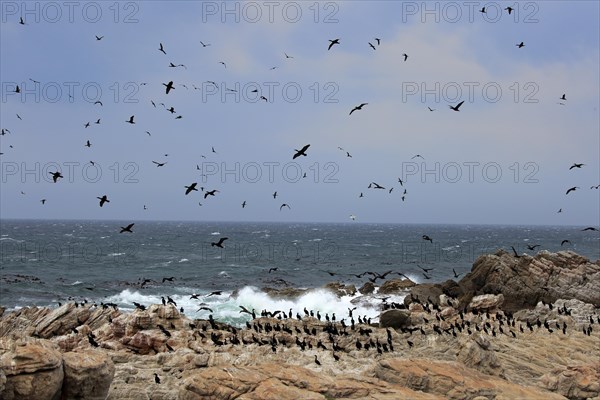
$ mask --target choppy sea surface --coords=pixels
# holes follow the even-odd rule
[[[145,305],[161,303],[161,296],[170,296],[191,318],[207,318],[210,313],[219,321],[240,325],[248,316],[239,312],[239,304],[249,308],[302,312],[304,307],[330,314],[345,315],[356,296],[339,298],[320,288],[327,282],[337,281],[361,286],[371,275],[355,276],[367,271],[382,273],[389,271],[400,272],[417,282],[439,282],[454,278],[454,271],[461,277],[469,271],[478,256],[514,246],[519,253],[535,254],[541,250],[572,250],[595,261],[600,258],[600,234],[596,231],[581,231],[586,227],[562,226],[416,225],[351,223],[333,224],[198,222],[137,222],[132,233],[119,233],[122,224],[116,221],[0,220],[0,305],[10,309],[32,305],[53,307],[70,300],[117,303],[121,309],[132,310],[134,301]],[[259,289],[264,288],[315,288],[296,300],[277,300]],[[359,303],[358,315],[376,316],[374,302]],[[226,236],[222,249],[210,244]],[[420,268],[433,268],[426,277]],[[541,245],[532,252],[526,245]],[[213,312],[197,309],[202,306],[210,307]],[[222,291],[220,295],[206,296],[213,291]],[[434,242],[423,240],[422,235],[428,235]],[[198,300],[189,298],[194,293],[199,295]],[[141,287],[143,279],[152,280]],[[560,246],[565,238],[571,242]],[[399,278],[394,273],[387,278]]]

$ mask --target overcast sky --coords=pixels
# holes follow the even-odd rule
[[[360,222],[505,224],[599,225],[600,185],[599,60],[599,3],[591,1],[497,2],[248,2],[151,1],[137,2],[2,2],[0,35],[1,83],[1,163],[0,218],[19,218],[151,220],[190,220],[348,222],[351,214]],[[215,197],[185,190],[193,181],[206,190],[218,189]],[[306,157],[292,158],[296,150],[309,143]],[[49,173],[59,169],[65,177],[54,184]],[[101,208],[96,198],[106,194],[110,201]],[[174,82],[174,90],[166,95],[164,83]],[[386,189],[367,188],[374,181]],[[340,41],[328,51],[330,38]],[[459,112],[449,109],[464,100]],[[368,105],[348,115],[361,102]],[[568,169],[575,163],[586,164],[580,168]],[[125,123],[133,114],[135,124]],[[567,188],[580,188],[566,195]]]

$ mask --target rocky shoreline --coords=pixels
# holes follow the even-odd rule
[[[252,319],[241,329],[211,320],[190,320],[171,305],[151,305],[127,314],[111,306],[65,304],[55,309],[30,307],[7,313],[0,307],[0,399],[15,399],[379,399],[600,399],[600,261],[592,262],[573,252],[550,253],[543,251],[534,256],[516,256],[502,251],[478,257],[469,274],[459,281],[416,285],[406,280],[388,280],[377,289],[378,295],[408,293],[403,304],[384,302],[378,323],[368,323],[348,314],[331,321],[304,315],[304,310],[282,311]],[[340,296],[357,289],[332,282],[327,287]],[[367,284],[358,290],[365,295],[375,289]]]

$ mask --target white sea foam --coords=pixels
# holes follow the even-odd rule
[[[313,289],[294,299],[282,299],[271,296],[254,287],[244,287],[238,291],[234,298],[229,292],[224,292],[220,295],[207,296],[207,292],[196,291],[203,295],[199,300],[191,299],[189,295],[175,294],[169,296],[177,303],[178,308],[183,307],[186,316],[191,318],[206,319],[210,313],[215,320],[239,326],[248,321],[250,316],[244,313],[240,313],[240,305],[250,310],[255,309],[257,316],[264,310],[272,311],[281,310],[287,314],[291,308],[294,319],[297,313],[304,317],[304,307],[308,310],[319,311],[324,320],[326,312],[330,316],[335,313],[337,322],[344,318],[349,323],[347,309],[357,307],[353,312],[354,320],[359,316],[366,316],[376,320],[380,312],[375,305],[380,301],[365,297],[365,301],[356,301],[360,295],[339,297],[325,289]],[[127,289],[115,295],[107,298],[105,302],[114,302],[124,309],[134,309],[133,301],[148,306],[152,304],[161,304],[161,296],[144,294],[136,290]],[[387,301],[402,302],[402,296],[394,296]],[[201,303],[206,303],[211,310],[198,310]]]

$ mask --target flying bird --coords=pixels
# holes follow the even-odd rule
[[[570,170],[574,168],[580,168],[586,164],[581,164],[575,163],[568,169]]]
[[[580,187],[572,187],[570,188],[566,191],[566,194],[568,194],[572,191],[574,191]]]
[[[404,62],[406,62],[408,57],[409,56],[405,53],[403,54],[404,60]]]
[[[361,104],[355,107],[350,111],[349,115],[351,115],[354,111],[361,110],[362,110],[363,106],[367,105],[369,103],[361,103]]]
[[[508,7],[504,9],[508,12],[509,15],[512,13],[513,9],[512,7]]]
[[[564,240],[561,242],[561,246],[563,246],[565,244],[570,244],[572,243],[568,240]]]
[[[85,145],[83,146],[85,147],[89,147],[87,148],[91,147],[91,144],[89,140],[87,140]]]
[[[125,121],[126,122],[130,124],[135,124],[134,119],[134,115],[132,115],[129,120]]]
[[[424,160],[424,157],[419,154],[417,154],[412,157],[410,158],[412,159],[416,158],[420,158]]]
[[[563,94],[560,98],[560,100],[562,100],[566,101],[567,99],[566,98],[566,94]]]
[[[46,200],[47,199],[42,199],[39,201],[43,204],[45,204]]]
[[[374,50],[376,50],[376,47],[370,42],[368,42],[369,46]]]
[[[429,111],[431,112],[436,111],[436,109],[432,109],[432,108],[428,106]]]
[[[196,181],[189,186],[183,186],[186,188],[185,195],[187,195],[192,191],[198,191],[198,189],[196,189],[197,183]]]
[[[301,149],[300,150],[294,149],[296,152],[293,157],[293,159],[295,159],[300,156],[307,156],[306,151],[310,146],[310,144],[307,144]]]
[[[160,46],[158,50],[165,54],[165,55],[167,54],[164,49],[163,46],[163,44],[161,43],[159,43]]]
[[[200,42],[203,47],[207,47],[212,45],[208,43],[209,44],[206,44],[201,41]]]
[[[458,113],[459,109],[464,102],[465,101],[462,101],[455,106],[453,106],[449,105],[449,106],[453,111],[457,111]]]
[[[482,7],[481,11],[480,9],[479,12],[483,14],[486,13],[487,13],[485,9],[485,7]]]
[[[53,177],[53,182],[56,183],[59,178],[64,178],[61,173],[57,171],[58,172],[49,172]]]
[[[529,249],[527,250],[535,251],[536,248],[541,246],[538,244],[535,245],[529,245],[525,246]]]
[[[103,195],[102,197],[98,197],[96,198],[100,200],[99,204],[101,208],[104,204],[108,202],[110,202],[110,200],[108,200],[107,195]]]
[[[582,231],[598,231],[598,229],[594,227],[588,227],[581,230]]]
[[[223,246],[223,242],[229,238],[227,237],[222,237],[224,238],[220,238],[218,242],[211,242],[211,247],[215,247],[214,246],[221,248],[225,248]]]
[[[153,163],[157,165],[157,167],[161,167],[165,165],[167,162],[161,163],[154,161],[152,161]]]
[[[220,61],[219,64],[222,64],[226,69],[226,63],[222,61]]]
[[[215,196],[215,193],[219,192],[219,191],[215,189],[215,190],[210,191],[206,191],[204,195],[205,200],[209,195],[211,196]]]
[[[288,54],[284,52],[285,58],[287,59],[291,59],[295,58],[293,56],[289,56]]]
[[[170,91],[175,89],[173,85],[173,81],[169,81],[168,84],[164,84],[163,82],[163,86],[167,87],[166,88],[166,93],[167,95]]]
[[[525,42],[521,42],[518,44],[516,44],[516,47],[521,48],[525,46],[524,43]]]
[[[246,201],[243,201],[242,205],[241,203],[242,208],[245,208],[246,204]]]
[[[428,235],[422,235],[422,239],[428,241],[430,241],[430,243],[433,243],[432,237],[431,239]]]
[[[99,41],[103,39],[105,37],[103,36],[99,36],[95,35],[96,40]]]
[[[284,206],[285,207],[286,207],[291,210],[290,206],[288,204],[284,203],[280,206],[280,212]]]
[[[373,38],[376,40],[378,47],[380,44],[380,40],[382,39],[378,38]]]
[[[120,233],[129,232],[129,233],[133,233],[134,232],[130,229],[134,226],[134,223],[132,223],[124,227],[120,227]]]
[[[171,62],[169,66],[170,67],[172,68],[183,67],[186,69],[188,68],[183,64],[180,64],[176,65]],[[181,85],[184,86],[185,88],[185,85]]]
[[[340,41],[339,37],[338,39],[330,40],[329,39],[330,45],[329,43],[328,50],[329,50],[334,46],[332,45],[339,44],[340,44],[339,39]]]

